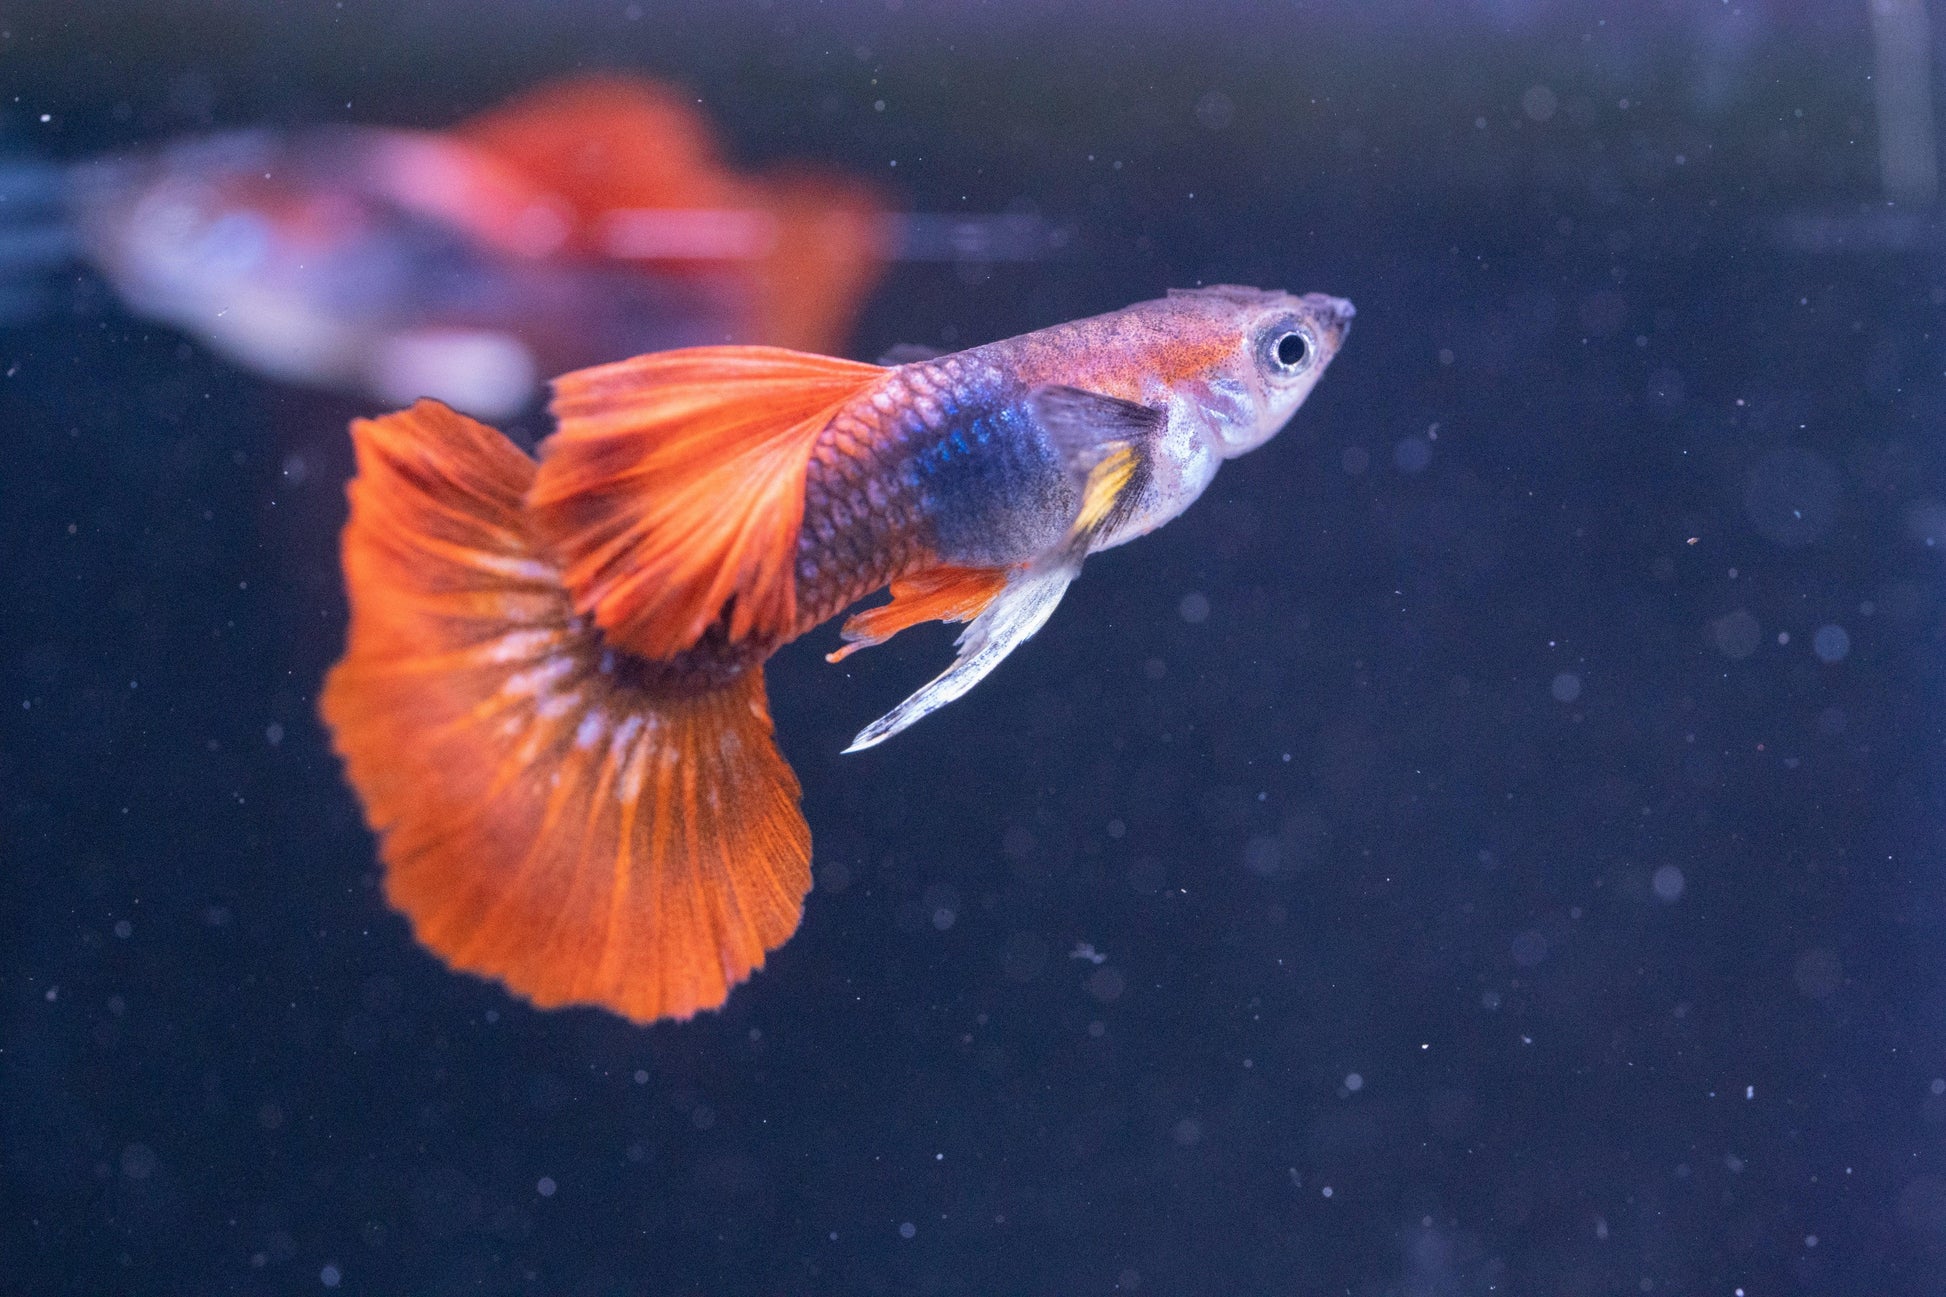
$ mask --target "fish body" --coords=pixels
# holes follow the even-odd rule
[[[342,126],[293,131],[245,130],[183,140],[153,151],[77,163],[64,176],[64,206],[79,250],[132,310],[192,332],[231,359],[280,380],[371,395],[392,405],[430,394],[489,418],[513,414],[531,400],[543,376],[620,354],[716,343],[757,343],[820,350],[838,347],[883,264],[884,200],[866,184],[801,167],[756,177],[731,170],[695,105],[673,90],[642,79],[598,75],[553,83],[445,132]]]
[[[858,736],[853,750],[880,742],[965,692],[1045,623],[1088,554],[1149,532],[1189,507],[1223,461],[1268,441],[1304,401],[1346,337],[1353,310],[1341,299],[1226,287],[1197,290],[962,352],[885,368],[761,347],[702,348],[647,356],[569,374],[555,382],[556,429],[534,462],[492,430],[431,402],[353,427],[360,461],[343,548],[352,619],[346,655],[329,678],[321,706],[388,860],[387,891],[427,945],[455,966],[497,977],[537,1004],[596,1003],[642,1022],[715,1007],[795,929],[808,883],[809,840],[794,779],[772,742],[760,664],[776,649],[887,585],[893,599],[848,618],[834,660],[926,619],[969,622],[952,666]]]

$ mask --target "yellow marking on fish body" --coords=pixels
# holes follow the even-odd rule
[[[1084,489],[1081,506],[1070,532],[1070,537],[1078,537],[1094,530],[1107,518],[1121,494],[1135,474],[1138,462],[1135,448],[1122,442],[1090,470]]]

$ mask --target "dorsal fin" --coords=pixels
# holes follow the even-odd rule
[[[738,182],[724,167],[711,124],[691,97],[651,79],[605,73],[573,77],[542,84],[501,106],[460,124],[450,135],[487,154],[573,207],[581,225],[590,225],[597,215],[615,208],[721,208]]]
[[[727,610],[729,638],[786,639],[796,624],[795,561],[808,459],[818,436],[839,408],[865,391],[885,372],[878,367],[768,347],[708,347],[653,354],[569,374],[554,383],[557,430],[541,447],[542,463],[527,501],[536,527],[563,566],[563,577],[577,611],[592,614],[611,642],[643,657],[664,661],[694,644]]]
[[[845,621],[840,632],[845,644],[825,659],[837,663],[855,651],[880,644],[903,630],[926,621],[964,622],[976,618],[1005,586],[1009,569],[938,566],[899,578],[890,583],[891,602],[857,612]]]

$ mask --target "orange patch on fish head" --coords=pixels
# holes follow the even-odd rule
[[[1171,388],[1191,396],[1202,408],[1221,455],[1228,459],[1260,446],[1278,432],[1304,402],[1346,339],[1355,310],[1347,300],[1314,293],[1300,297],[1284,292],[1225,285],[1174,291],[1159,305],[1166,307],[1167,331],[1182,341],[1158,349],[1157,358]]]

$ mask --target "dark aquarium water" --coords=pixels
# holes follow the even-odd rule
[[[1085,3],[98,3],[29,0],[0,14],[0,170],[13,178],[0,358],[4,865],[0,888],[0,1292],[28,1294],[1400,1294],[1920,1294],[1940,1291],[1946,1228],[1946,260],[1934,129],[1946,12],[1924,0]],[[592,1009],[542,1012],[429,956],[384,900],[377,854],[314,708],[347,620],[337,556],[353,418],[390,408],[372,394],[278,379],[159,316],[17,216],[46,170],[217,130],[358,124],[440,130],[547,79],[598,68],[640,72],[687,87],[741,169],[798,160],[864,179],[915,213],[1013,214],[1051,232],[1018,258],[943,254],[892,263],[838,350],[869,361],[895,343],[964,347],[1207,282],[1332,292],[1357,302],[1357,329],[1296,421],[1158,534],[1093,560],[1047,628],[966,698],[872,752],[840,755],[854,733],[946,662],[952,630],[934,625],[831,668],[827,627],[772,661],[770,696],[817,844],[803,927],[720,1012],[644,1028]],[[531,444],[547,423],[533,402],[505,423]]]

